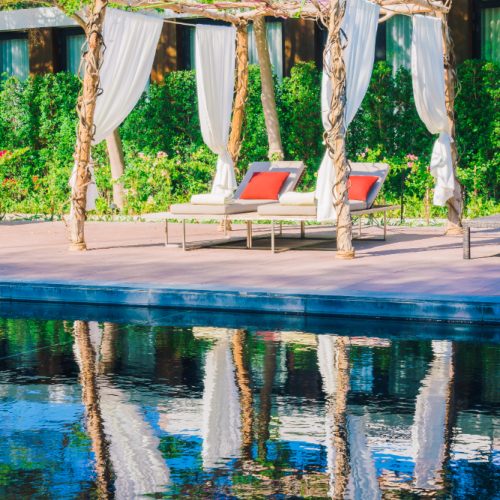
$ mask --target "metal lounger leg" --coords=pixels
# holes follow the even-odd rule
[[[223,221],[224,227],[224,236],[227,236],[227,229],[228,221],[227,217],[224,217]]]
[[[362,216],[359,216],[359,235],[358,235],[361,239],[362,231]]]
[[[383,213],[384,229],[383,234],[383,238],[384,242],[386,240],[387,230],[387,213],[385,210]]]
[[[470,242],[470,227],[466,227],[464,228],[463,239],[463,259],[469,259],[471,258],[471,254],[470,249],[471,251]]]
[[[247,221],[246,226],[247,224],[247,249],[251,249],[252,247],[253,242],[252,241],[252,223],[251,221]]]
[[[168,246],[169,242],[169,233],[168,220],[165,220],[165,246]]]
[[[300,223],[300,237],[301,239],[305,239],[305,223],[306,222],[302,221]]]
[[[279,235],[282,236],[283,232],[283,224],[280,220],[279,225]]]
[[[271,249],[272,253],[275,253],[275,224],[273,219],[271,222]]]
[[[182,224],[182,249],[185,250],[186,250],[186,221],[187,220],[183,219]]]

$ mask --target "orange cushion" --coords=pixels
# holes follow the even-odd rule
[[[363,176],[353,175],[349,177],[348,196],[349,200],[366,201],[369,193],[374,184],[375,184],[380,177],[374,176]]]
[[[256,172],[252,177],[239,198],[242,199],[276,200],[284,183],[289,176],[289,172]]]

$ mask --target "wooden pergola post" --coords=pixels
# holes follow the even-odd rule
[[[335,180],[333,190],[333,196],[337,219],[337,246],[336,259],[352,259],[356,256],[352,243],[352,223],[348,195],[349,167],[347,161],[345,139],[346,130],[345,125],[346,75],[345,62],[343,58],[342,37],[341,27],[345,12],[346,4],[345,0],[331,0],[330,18],[328,28],[328,37],[325,52],[330,59],[325,62],[330,75],[332,86],[332,97],[329,118],[331,127],[325,134],[325,141],[328,153],[333,161],[335,172]]]
[[[248,93],[248,29],[246,23],[237,24],[236,49],[237,72],[236,93],[233,106],[233,111],[228,149],[234,163],[237,164],[241,147],[242,139],[242,131],[245,114],[245,109]]]
[[[448,15],[444,13],[437,13],[442,22],[443,44],[444,71],[445,83],[445,100],[450,132],[452,138],[451,149],[455,184],[453,197],[447,201],[448,217],[446,232],[447,235],[455,235],[462,234],[463,230],[462,226],[463,204],[463,188],[457,177],[458,155],[455,139],[455,113],[454,109],[456,78],[456,67],[452,41],[448,24]]]
[[[103,44],[102,31],[106,7],[109,0],[94,0],[88,10],[85,25],[85,31],[87,39],[88,47],[84,57],[85,69],[82,92],[78,99],[77,110],[79,118],[75,156],[77,167],[76,182],[71,195],[72,215],[69,222],[70,236],[70,250],[86,250],[84,227],[86,216],[87,187],[91,179],[91,174],[89,169],[91,154],[91,146],[94,134],[94,114],[99,85],[99,70],[101,65]]]

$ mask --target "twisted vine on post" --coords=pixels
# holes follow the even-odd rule
[[[450,133],[452,138],[451,149],[454,178],[454,196],[447,201],[448,215],[446,234],[451,235],[462,234],[463,194],[463,187],[457,177],[458,153],[455,138],[455,117],[454,104],[456,95],[455,90],[457,82],[456,68],[453,45],[448,24],[448,14],[439,14],[442,22],[443,46],[444,71],[445,83],[445,101]]]
[[[79,120],[75,153],[75,160],[77,167],[75,184],[72,190],[71,199],[72,215],[69,221],[70,237],[70,250],[86,250],[84,231],[84,225],[86,218],[87,188],[91,180],[90,166],[92,141],[95,133],[94,116],[96,100],[99,93],[99,71],[102,63],[103,43],[102,31],[106,7],[108,0],[94,0],[87,12],[85,27],[87,42],[87,49],[83,57],[85,69],[81,94],[78,99],[77,112]]]
[[[332,84],[332,96],[330,104],[330,111],[328,118],[330,126],[324,135],[325,142],[328,154],[332,158],[335,170],[335,179],[333,187],[333,197],[337,218],[337,249],[336,258],[345,259],[353,259],[355,254],[352,242],[352,224],[347,189],[350,171],[346,155],[345,138],[346,70],[343,55],[343,43],[346,39],[345,34],[341,28],[345,13],[346,5],[346,0],[331,0],[330,18],[328,25],[328,36],[324,54],[324,65]]]

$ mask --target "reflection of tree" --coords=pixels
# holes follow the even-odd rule
[[[103,499],[112,498],[112,472],[109,454],[109,450],[104,431],[104,424],[99,405],[99,401],[96,371],[96,355],[91,342],[88,322],[80,321],[74,321],[74,333],[80,359],[81,369],[80,379],[82,387],[82,397],[86,412],[86,420],[87,430],[92,443],[92,450],[95,456],[95,468],[97,476],[97,480],[98,498]]]
[[[246,330],[239,330],[233,335],[232,342],[233,355],[236,371],[236,376],[240,394],[242,430],[242,455],[243,459],[251,459],[251,449],[253,437],[253,396],[247,360],[245,358],[244,348],[246,339]]]
[[[332,414],[333,419],[332,431],[333,443],[335,450],[335,457],[333,467],[333,475],[334,481],[330,492],[333,498],[338,499],[344,498],[350,472],[348,439],[347,430],[347,396],[349,389],[349,362],[347,348],[348,339],[342,337],[337,339],[336,346],[337,347],[336,372],[337,389],[335,395],[331,398],[329,410]]]
[[[104,325],[104,329],[100,349],[100,353],[98,370],[99,374],[105,374],[113,372],[116,364],[116,342],[119,331],[119,327],[117,324],[105,322]]]
[[[328,472],[330,476],[330,487],[329,496],[333,498],[344,498],[349,480],[350,470],[349,448],[347,418],[347,396],[349,389],[349,378],[348,337],[318,336],[318,362],[323,381],[323,388],[326,394],[326,425]]]
[[[260,408],[258,420],[257,439],[258,455],[259,459],[266,460],[267,452],[267,442],[270,436],[270,432],[269,427],[271,418],[272,396],[272,391],[273,383],[276,371],[276,355],[277,347],[276,343],[272,341],[267,341],[265,349],[264,362],[263,385],[260,392]]]

